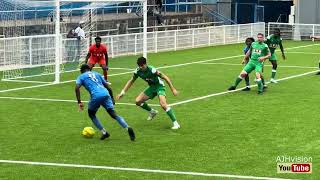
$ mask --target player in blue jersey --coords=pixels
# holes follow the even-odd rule
[[[101,140],[107,139],[110,135],[105,129],[100,122],[96,116],[96,113],[100,106],[103,106],[111,117],[117,121],[123,128],[127,129],[128,133],[132,142],[135,140],[135,135],[133,130],[126,122],[122,117],[118,116],[114,110],[114,100],[112,91],[107,82],[99,73],[90,70],[89,65],[85,64],[81,66],[80,72],[81,70],[81,75],[77,78],[76,83],[75,91],[80,111],[84,110],[84,105],[81,101],[80,94],[80,87],[84,86],[91,96],[88,106],[88,113],[90,118],[94,124],[102,133]]]
[[[245,42],[246,47],[243,49],[244,54],[246,55],[249,50],[250,50],[251,44],[255,41],[254,38],[250,37],[246,39]],[[242,90],[245,91],[249,91],[251,90],[250,85],[250,79],[248,74],[245,78],[246,88]],[[242,63],[246,65],[248,62],[249,61],[247,61]]]

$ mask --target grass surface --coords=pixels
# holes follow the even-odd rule
[[[111,135],[110,139],[103,141],[99,140],[100,133],[92,139],[85,139],[79,134],[83,127],[93,125],[85,112],[77,113],[77,104],[70,102],[58,102],[8,99],[0,99],[0,128],[0,159],[80,164],[183,171],[253,176],[307,179],[319,179],[320,153],[319,126],[319,77],[312,74],[270,85],[263,97],[256,94],[256,87],[249,92],[236,92],[179,105],[173,107],[182,128],[176,131],[170,130],[171,122],[162,110],[153,122],[146,122],[148,113],[134,106],[117,105],[116,110],[136,131],[137,139],[135,143],[130,142],[125,131],[101,109],[98,113],[99,118]],[[196,63],[182,66],[159,69],[171,78],[181,95],[174,97],[167,87],[168,102],[173,103],[225,91],[232,84],[242,68],[240,64],[242,57],[232,58],[217,61],[213,59],[241,55],[243,44],[228,45],[154,54],[149,54],[149,64],[159,67],[212,59],[211,63],[222,63],[220,64],[206,64]],[[51,167],[0,163],[0,179],[162,179],[210,179],[205,177],[151,173],[59,167]],[[2,93],[1,90],[37,85],[32,83],[0,82],[0,96],[74,100],[74,82]],[[287,50],[287,61],[279,60],[278,79],[317,70],[318,45],[303,48]],[[281,155],[294,156],[311,156],[313,160],[313,174],[276,174],[276,158]],[[123,57],[110,60],[110,67],[135,68],[136,57]],[[140,80],[129,91],[121,102],[134,103],[135,97],[146,87],[146,83]],[[133,74],[127,74],[110,76],[114,93],[119,93],[126,82]],[[285,48],[308,45],[313,42],[297,42],[289,41],[284,43]],[[62,74],[62,81],[75,80],[79,72]],[[265,78],[270,79],[271,67],[265,66]],[[46,81],[53,77],[40,77],[23,79]],[[110,70],[110,75],[131,71],[129,70]],[[82,100],[89,100],[88,93],[82,88]],[[159,100],[155,99],[149,102],[157,105]],[[227,179],[219,177],[211,177],[211,179]]]

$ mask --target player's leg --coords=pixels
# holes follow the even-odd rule
[[[242,90],[245,91],[250,91],[251,90],[250,85],[250,79],[248,73],[247,76],[245,78],[246,88]]]
[[[261,79],[262,73],[263,64],[259,62],[257,62],[256,65],[255,69],[256,75],[256,80],[258,87],[258,94],[262,94],[263,92],[263,84]]]
[[[273,83],[277,83],[277,81],[275,79],[276,74],[277,70],[277,59],[275,53],[273,53],[270,58],[270,61],[272,65],[272,72],[270,82]]]
[[[265,81],[265,79],[263,75],[264,71],[264,62],[262,65],[262,73],[260,73],[261,79],[263,85],[263,89],[267,89],[267,85]]]
[[[112,101],[110,97],[106,97],[103,104],[102,104],[103,106],[106,110],[110,116],[111,117],[116,120],[119,124],[121,126],[127,130],[131,141],[134,141],[135,139],[135,134],[133,130],[121,116],[117,115],[117,114],[114,110],[113,102]]]
[[[90,59],[89,59],[88,63],[87,63],[91,70],[93,70],[91,69],[95,66],[96,62],[94,60]]]
[[[145,91],[139,94],[136,98],[136,105],[149,112],[149,116],[148,116],[147,120],[152,120],[158,113],[158,111],[154,109],[151,108],[146,102],[147,100],[152,99],[157,95],[153,92],[153,88],[152,87],[148,87]]]
[[[88,107],[88,114],[93,123],[102,133],[103,134],[101,138],[99,139],[103,140],[109,137],[110,135],[105,129],[102,125],[99,120],[96,116],[96,113],[100,106],[100,102],[97,100],[90,100]]]
[[[131,141],[134,141],[135,139],[135,134],[133,130],[133,128],[129,127],[125,120],[121,116],[117,115],[115,111],[113,111],[115,110],[110,108],[108,109],[107,110],[107,111],[110,116],[111,117],[117,121],[121,126],[127,130]]]
[[[114,110],[114,106],[112,101],[111,98],[112,97],[105,97],[103,101],[102,105],[106,110],[110,116],[111,117],[116,120],[119,124],[121,126],[127,130],[130,137],[130,140],[133,141],[135,140],[135,135],[133,129],[130,127],[129,126],[125,120],[125,119],[118,115],[117,114]]]
[[[233,90],[237,89],[236,88],[239,84],[247,75],[251,73],[254,68],[254,64],[251,62],[249,62],[244,68],[240,74],[235,81],[234,85],[232,86],[228,89],[229,91]]]
[[[104,78],[107,82],[108,78],[108,66],[107,68],[105,60],[101,60],[99,63],[103,71]]]
[[[170,129],[179,129],[180,127],[179,123],[178,122],[174,112],[172,108],[168,106],[167,102],[166,101],[166,96],[162,94],[159,94],[159,102],[161,106],[166,112],[169,117],[173,123],[173,127]]]

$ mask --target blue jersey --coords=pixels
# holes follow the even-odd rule
[[[76,83],[77,85],[84,86],[86,89],[90,94],[92,99],[103,97],[110,96],[109,91],[103,86],[108,83],[106,81],[99,73],[93,71],[89,71],[82,74],[77,78]]]
[[[243,50],[244,54],[246,55],[246,54],[250,49],[250,47],[246,46]]]

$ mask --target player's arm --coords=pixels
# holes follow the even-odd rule
[[[169,77],[162,73],[158,71],[156,72],[158,76],[162,79],[166,81],[166,82],[169,86],[174,96],[177,96],[178,94],[178,92],[173,85],[173,84],[170,79]]]
[[[76,84],[75,88],[75,92],[79,108],[79,111],[82,111],[84,107],[84,106],[81,100],[81,96],[80,91],[81,85],[80,84]]]
[[[90,59],[91,53],[89,51],[85,59],[85,63],[88,63],[89,57]]]
[[[114,105],[115,103],[115,102],[112,89],[111,88],[106,82],[104,85],[104,86],[108,91],[112,99],[113,103]]]
[[[88,63],[88,61],[91,55],[92,49],[93,48],[89,47],[89,50],[85,59],[85,63]]]
[[[108,58],[108,53],[105,53],[105,59],[107,68],[108,67],[109,57]]]
[[[282,53],[282,57],[284,61],[286,58],[285,54],[284,53],[284,48],[281,40],[279,44],[280,48],[280,49]]]
[[[245,55],[244,60],[243,58],[242,64],[244,64],[249,61],[249,57],[250,57],[252,51],[252,47],[250,47],[250,48]]]
[[[261,62],[263,62],[267,59],[271,57],[271,53],[268,47],[267,46],[265,50],[267,55],[265,56],[260,57],[259,60]]]
[[[137,77],[135,74],[126,84],[119,95],[117,96],[117,100],[120,100],[130,88],[134,83],[137,78]]]
[[[107,67],[109,67],[108,64],[109,60],[108,51],[107,53],[107,48],[108,47],[104,46],[104,52],[106,64]]]

